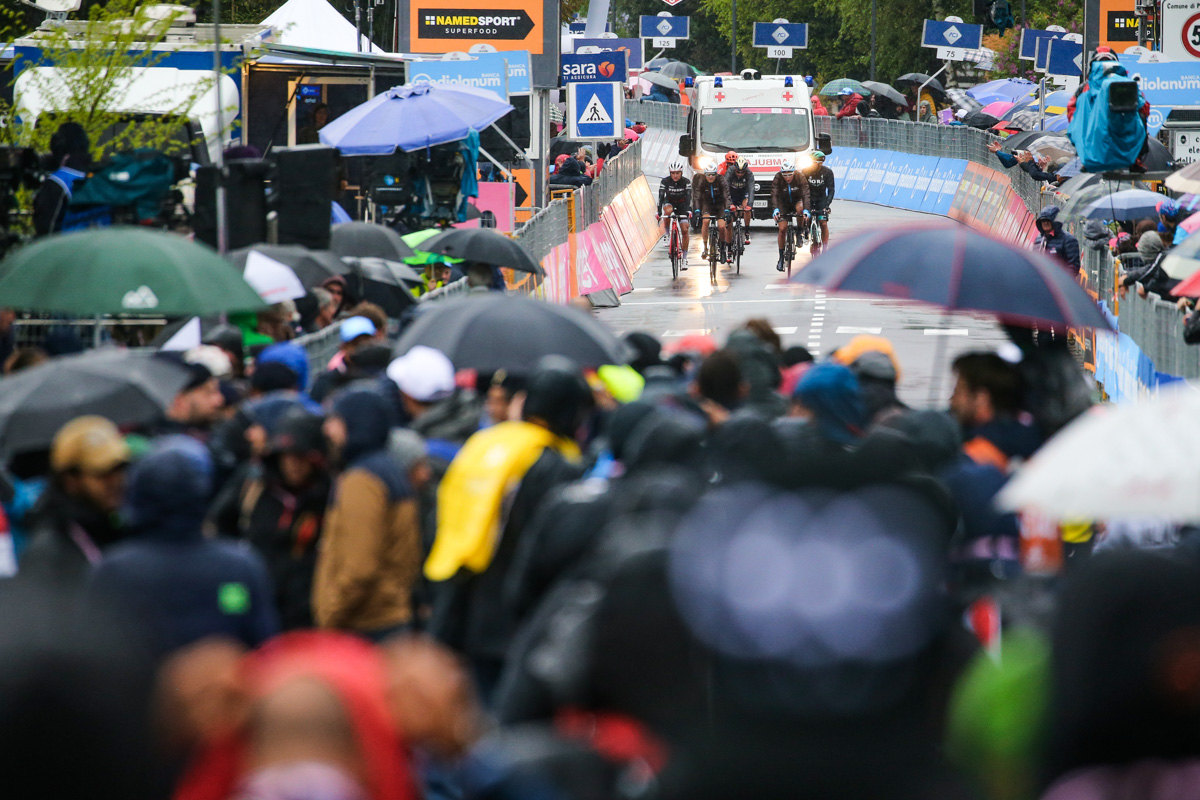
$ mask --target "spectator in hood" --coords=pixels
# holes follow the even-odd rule
[[[371,388],[350,387],[335,398],[324,429],[334,458],[343,468],[333,487],[317,562],[312,608],[319,627],[345,629],[374,640],[408,629],[413,621],[413,591],[420,570],[421,548],[417,499],[403,469],[387,452],[392,413],[385,396]]]
[[[335,306],[335,317],[344,312],[354,304],[349,295],[348,284],[344,276],[338,275],[334,275],[322,282],[321,288],[328,292],[333,299]]]
[[[425,440],[429,456],[441,467],[435,472],[440,476],[469,437],[478,430],[482,405],[473,391],[456,388],[454,366],[442,352],[418,344],[402,356],[393,360],[387,369],[387,377],[396,385],[404,411],[411,420],[408,426]]]
[[[20,573],[24,577],[70,582],[82,578],[90,566],[99,562],[103,550],[121,539],[124,533],[118,513],[123,502],[126,484],[126,469],[130,460],[130,450],[114,424],[103,417],[84,416],[67,423],[56,435],[51,446],[50,461],[52,473],[48,486],[31,511],[27,522],[30,540],[21,558]]]
[[[1065,231],[1062,223],[1057,219],[1060,209],[1053,205],[1043,208],[1036,219],[1037,228],[1039,233],[1034,245],[1058,259],[1068,270],[1072,276],[1077,275],[1081,267],[1079,243],[1075,237]]]
[[[814,116],[829,116],[829,112],[822,102],[818,94],[812,94],[811,98],[813,111]]]
[[[130,477],[126,507],[132,538],[111,549],[94,571],[91,586],[92,594],[120,602],[153,633],[159,652],[168,653],[210,636],[225,636],[253,648],[277,633],[279,628],[266,569],[258,555],[244,545],[204,538],[202,525],[212,492],[213,466],[208,450],[190,437],[168,436],[157,441],[152,451],[135,465]]]
[[[338,303],[334,298],[332,293],[321,287],[314,287],[310,292],[317,311],[306,327],[307,332],[314,332],[322,330],[332,324],[338,311]]]
[[[549,182],[553,185],[578,187],[592,184],[592,178],[586,174],[584,166],[578,158],[566,158],[561,166],[550,178]]]
[[[331,476],[323,430],[324,418],[294,404],[286,411],[275,425],[260,465],[254,466],[242,480],[232,481],[214,503],[211,517],[220,533],[247,540],[262,557],[270,574],[275,604],[284,630],[313,627],[311,601],[318,546],[331,487]]]
[[[1168,298],[1170,290],[1181,281],[1170,278],[1162,268],[1161,263],[1164,252],[1164,243],[1160,234],[1155,231],[1148,231],[1139,238],[1137,246],[1137,253],[1141,262],[1140,268],[1129,270],[1122,283],[1123,287],[1138,284],[1138,295],[1144,297],[1149,293],[1154,293],[1163,298]]]

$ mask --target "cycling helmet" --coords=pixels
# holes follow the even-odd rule
[[[684,162],[680,159],[676,159],[671,161],[668,167],[668,172],[682,172],[684,169]]]
[[[726,163],[734,164],[738,161],[739,157],[738,152],[730,150],[725,155],[725,159],[724,159]]]
[[[741,170],[745,170],[748,166],[748,162],[746,158],[739,156],[737,160],[736,165],[737,169]]]
[[[788,160],[784,160],[781,165],[781,172],[785,173],[789,173],[794,172],[794,165],[792,161]]]
[[[704,174],[707,175],[718,175],[718,170],[717,165],[714,164],[710,164],[705,167]]]
[[[814,161],[819,164],[824,162],[826,157],[824,152],[820,151],[816,151],[811,155]]]

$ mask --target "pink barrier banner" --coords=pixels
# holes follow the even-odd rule
[[[594,265],[598,266],[607,276],[610,282],[610,287],[616,290],[618,294],[624,294],[632,291],[632,279],[624,267],[616,246],[609,235],[607,227],[603,222],[597,222],[589,226],[587,233]]]
[[[515,184],[511,183],[487,182],[478,183],[479,191],[479,197],[469,201],[482,212],[490,212],[494,215],[496,222],[496,230],[505,233],[511,233],[514,229],[515,197]]]
[[[580,294],[585,295],[604,290],[613,288],[613,284],[608,275],[605,271],[595,249],[592,239],[592,233],[589,229],[575,235],[576,245],[576,261]]]
[[[620,224],[614,212],[610,206],[601,213],[601,222],[605,227],[609,240],[618,256],[619,262],[627,274],[632,276],[634,272],[634,260],[631,252],[620,230]]]
[[[553,302],[565,304],[572,299],[569,271],[569,257],[568,244],[564,243],[555,247],[543,259],[541,263],[546,272],[542,287],[546,299]]]
[[[624,264],[631,275],[636,272],[640,265],[644,252],[641,234],[628,211],[623,197],[618,195],[606,211],[611,213],[617,224],[616,232],[625,244],[625,251],[630,257]]]

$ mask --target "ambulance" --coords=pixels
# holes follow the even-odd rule
[[[746,158],[755,176],[755,189],[752,203],[754,219],[765,219],[771,216],[771,181],[785,160],[791,161],[798,170],[806,170],[813,164],[812,153],[819,148],[828,153],[831,149],[827,135],[819,143],[815,132],[809,88],[801,76],[758,76],[751,70],[740,76],[702,76],[695,79],[688,134],[680,138],[680,155],[688,157],[695,172],[700,173],[708,164],[719,164],[730,149]]]

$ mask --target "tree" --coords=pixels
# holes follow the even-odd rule
[[[179,124],[197,100],[212,89],[214,79],[210,76],[183,90],[172,87],[148,98],[160,114],[134,125],[125,123],[126,115],[117,111],[137,77],[137,69],[159,66],[168,52],[154,52],[155,45],[165,42],[175,16],[158,19],[149,16],[136,0],[110,0],[104,5],[91,5],[85,21],[39,29],[34,34],[42,51],[36,61],[15,63],[14,73],[27,73],[21,80],[22,89],[44,98],[52,113],[43,114],[36,125],[9,125],[4,131],[10,143],[31,146],[42,152],[48,151],[50,138],[59,123],[70,121],[80,124],[96,147],[93,156],[101,157],[136,148],[162,148],[178,138]],[[55,66],[55,71],[30,69],[39,66]]]

